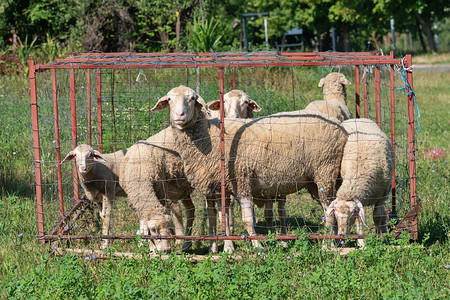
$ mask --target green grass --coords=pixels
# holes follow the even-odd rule
[[[430,148],[439,147],[449,152],[448,114],[450,102],[449,72],[443,73],[414,72],[414,87],[420,110],[422,131],[417,137],[417,161],[418,195],[423,207],[419,217],[419,241],[411,244],[407,237],[386,244],[375,236],[366,240],[367,249],[353,251],[346,259],[331,251],[321,251],[321,244],[301,238],[292,242],[286,250],[273,240],[265,241],[266,254],[264,258],[254,254],[247,242],[239,244],[242,259],[234,262],[224,254],[219,263],[206,259],[198,263],[191,263],[172,255],[168,260],[148,259],[145,247],[138,247],[135,241],[119,243],[112,250],[122,249],[144,255],[144,259],[122,259],[114,257],[107,259],[69,255],[53,256],[50,244],[38,244],[36,237],[36,206],[32,188],[33,174],[30,141],[31,134],[28,80],[17,77],[2,77],[0,81],[0,105],[2,109],[0,116],[0,196],[0,297],[9,299],[114,298],[124,299],[146,298],[201,298],[278,299],[283,298],[308,299],[337,298],[430,299],[450,297],[450,219],[447,157],[433,161],[423,160],[423,153]],[[292,91],[284,89],[282,82],[288,87],[289,80],[281,75],[266,87],[272,89],[273,97],[289,96]],[[304,81],[312,86],[318,74],[310,71]],[[204,254],[207,242],[198,242],[194,249]],[[309,204],[304,209],[314,216],[314,204]],[[84,246],[83,242],[70,242],[67,246]],[[196,220],[198,228],[205,228],[202,220]],[[254,76],[262,79],[267,74],[263,72]],[[247,86],[255,88],[251,81]],[[263,216],[259,209],[258,218]],[[161,125],[164,119],[156,121]],[[67,140],[65,147],[71,147]],[[306,231],[296,232],[301,235]]]

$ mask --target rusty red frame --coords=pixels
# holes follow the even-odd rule
[[[395,59],[392,52],[387,56],[369,52],[350,52],[346,53],[324,52],[287,53],[264,52],[244,53],[132,53],[124,52],[122,53],[85,53],[71,54],[68,58],[60,59],[48,64],[35,64],[33,60],[29,60],[29,70],[34,158],[38,237],[40,242],[58,239],[84,239],[91,238],[134,239],[135,235],[103,236],[56,234],[58,228],[46,235],[44,231],[44,218],[42,188],[38,115],[38,103],[36,85],[36,73],[51,70],[54,108],[55,117],[57,114],[56,69],[68,69],[70,76],[70,87],[72,134],[72,146],[76,147],[77,139],[76,124],[75,69],[86,69],[88,73],[88,98],[90,102],[90,70],[97,70],[97,118],[99,151],[102,152],[102,135],[101,78],[101,69],[137,69],[196,68],[217,68],[219,72],[221,149],[222,232],[225,232],[226,213],[225,208],[225,162],[223,109],[224,81],[223,68],[233,68],[232,88],[236,89],[235,69],[249,67],[287,67],[355,65],[355,85],[356,117],[359,118],[361,113],[360,102],[360,67],[363,71],[362,86],[363,84],[364,115],[367,119],[367,89],[366,66],[375,65],[375,101],[376,123],[381,126],[380,80],[379,65],[390,65],[390,75],[391,139],[395,150],[395,130],[394,65],[408,67],[412,65],[411,55],[406,55],[405,59]],[[408,226],[407,222],[411,222],[410,234],[413,239],[418,239],[418,222],[417,215],[420,209],[417,199],[415,155],[414,108],[414,98],[408,87],[407,101],[408,111],[408,135],[410,190],[410,204],[411,210],[397,228],[397,233]],[[217,240],[268,239],[264,235],[252,236],[173,236],[144,236],[143,239],[170,239]],[[58,176],[60,220],[57,226],[61,226],[70,215],[64,215],[61,177]],[[60,176],[60,157],[58,120],[56,116],[55,121],[55,129],[58,171]],[[82,202],[78,197],[78,178],[74,167],[73,174],[76,205],[69,210],[73,212]],[[343,239],[341,235],[321,235],[311,234],[307,236],[312,239]],[[396,214],[395,181],[395,170],[393,174],[392,205],[391,213]],[[276,235],[276,239],[298,239],[297,235]],[[407,71],[407,81],[412,89],[413,84],[411,71]],[[366,236],[350,235],[346,238],[368,237]]]

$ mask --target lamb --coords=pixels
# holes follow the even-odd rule
[[[168,235],[172,222],[170,210],[175,211],[176,221],[182,222],[181,214],[178,210],[180,202],[184,205],[187,217],[186,232],[177,234],[191,235],[195,214],[195,208],[190,196],[193,189],[186,179],[183,172],[183,163],[179,155],[174,149],[172,128],[167,128],[144,141],[140,141],[129,148],[124,158],[124,163],[119,177],[121,186],[127,194],[130,206],[138,212],[140,221],[138,234],[158,236],[159,235]],[[169,240],[150,240],[150,249],[167,252],[171,250]],[[183,252],[191,247],[191,241],[185,241],[182,247]]]
[[[111,231],[111,213],[113,205],[114,196],[126,196],[125,192],[120,185],[118,177],[120,166],[126,153],[126,149],[107,154],[102,154],[87,144],[81,144],[67,154],[61,164],[74,159],[78,173],[79,180],[87,198],[91,201],[96,202],[99,206],[99,212],[102,223],[102,235],[110,235]],[[110,245],[109,239],[103,239],[101,246],[102,250]]]
[[[261,111],[261,107],[253,100],[251,100],[247,94],[241,90],[236,89],[229,92],[224,95],[224,114],[226,118],[253,118],[253,112],[257,112]],[[219,118],[220,100],[214,100],[216,101],[211,101],[206,104],[206,108],[210,113],[213,118]]]
[[[352,118],[352,116],[346,104],[346,92],[345,85],[351,85],[350,81],[348,81],[344,75],[339,73],[334,72],[329,74],[325,77],[321,79],[318,85],[319,87],[323,87],[324,100],[313,101],[306,106],[304,110],[315,110],[336,118],[342,121]]]
[[[244,226],[250,236],[255,236],[253,220],[253,194],[286,196],[312,184],[317,184],[319,201],[325,212],[334,195],[335,182],[339,172],[343,149],[347,140],[347,133],[343,127],[328,119],[324,114],[303,112],[298,114],[271,116],[254,119],[225,119],[225,144],[226,180],[225,189],[227,195],[233,194],[240,203]],[[219,119],[206,119],[198,95],[191,89],[182,85],[169,91],[167,95],[158,100],[152,111],[161,111],[170,105],[170,114],[171,126],[174,130],[174,140],[184,163],[184,170],[189,183],[210,199],[220,194],[221,188],[221,171],[219,167],[220,155],[220,138]],[[225,240],[224,251],[233,252],[234,246],[232,241]],[[260,241],[252,239],[253,247],[260,247]],[[231,233],[226,223],[226,235]]]
[[[326,211],[326,217],[327,223],[330,216],[335,216],[337,220],[339,234],[348,234],[350,228],[356,221],[358,234],[363,235],[363,228],[362,224],[366,224],[365,215],[363,207],[374,205],[373,218],[377,234],[387,233],[385,207],[384,202],[388,199],[391,188],[394,157],[393,150],[390,140],[381,130],[376,123],[368,119],[351,119],[343,122],[342,125],[349,133],[347,144],[345,145],[341,168],[342,184],[338,190],[336,199],[332,201]],[[360,246],[364,245],[363,240],[357,240]]]
[[[253,112],[260,112],[261,108],[256,101],[250,99],[250,98],[244,91],[235,89],[229,92],[224,95],[224,114],[225,118],[243,118],[241,119],[253,118]],[[264,208],[264,215],[268,230],[273,231],[273,203],[275,202],[273,198],[262,198],[260,194],[258,198],[253,198],[254,204],[259,208]],[[285,203],[286,199],[282,197],[283,198],[277,199],[278,211],[281,227],[281,233],[286,235],[285,208]],[[206,104],[206,108],[207,110],[213,118],[219,118],[220,100],[214,100],[216,101],[211,101]],[[234,203],[233,197],[228,211],[230,220],[231,232],[233,232],[234,222]],[[221,213],[219,210],[219,218],[221,221]]]
[[[127,170],[131,167],[126,163],[134,152],[128,155],[128,149],[123,149],[114,153],[102,154],[90,146],[85,144],[81,144],[67,154],[62,163],[75,159],[75,161],[81,185],[88,199],[98,204],[100,209],[100,215],[102,222],[102,235],[111,235],[111,214],[113,206],[114,197],[117,196],[127,197],[127,191],[122,184],[127,182],[123,177],[121,185],[119,177],[124,176],[123,171]],[[169,201],[169,212],[175,215],[175,232],[178,236],[184,234],[182,217],[178,207]],[[188,218],[188,229],[193,220],[193,205],[188,196],[183,202],[190,218]],[[148,230],[143,229],[142,225],[144,221],[140,219],[140,227],[138,234],[142,233],[147,234]],[[110,244],[108,239],[103,239],[101,249],[107,248]],[[174,185],[168,184],[168,193],[173,197],[173,192],[169,190]],[[191,244],[185,243],[182,249],[186,250]],[[166,223],[166,228],[173,228],[172,223]],[[153,180],[163,180],[162,178],[152,177]],[[136,210],[139,205],[135,203],[132,205]],[[155,163],[156,169],[159,163]],[[184,197],[185,193],[179,196]],[[159,156],[162,158],[164,153]],[[175,200],[182,199],[177,197]],[[189,189],[183,189],[185,192]],[[129,148],[134,150],[135,147]]]

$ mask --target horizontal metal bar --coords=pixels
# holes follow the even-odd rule
[[[248,236],[247,235],[243,236],[236,235],[226,236],[207,236],[203,235],[185,236],[180,235],[158,236],[154,236],[144,235],[140,237],[143,239],[153,240],[158,239],[168,239],[173,240],[177,239],[194,240],[266,240],[270,238],[274,238],[280,240],[295,240],[300,238],[319,239],[333,239],[337,240],[352,239],[363,239],[369,237],[366,235],[322,235],[313,234],[309,235],[302,236],[292,235],[277,235],[270,237],[266,235]],[[106,239],[127,240],[134,239],[138,236],[134,235],[63,235],[46,235],[45,238],[47,240],[62,239]]]
[[[347,61],[315,61],[307,62],[309,61],[295,62],[296,61],[288,62],[247,62],[231,63],[233,62],[225,63],[195,63],[173,64],[115,64],[97,65],[93,64],[79,65],[75,64],[65,65],[36,65],[36,71],[55,69],[168,69],[191,68],[216,68],[239,67],[243,68],[248,67],[278,67],[323,66],[348,65],[380,65],[399,64],[401,60],[395,59],[387,59],[385,60],[367,60],[363,61],[359,60]]]

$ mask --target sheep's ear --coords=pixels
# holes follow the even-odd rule
[[[213,100],[215,101],[211,101],[206,104],[207,109],[210,110],[220,110],[220,100]]]
[[[206,103],[204,99],[201,96],[197,94],[196,103],[196,105],[200,106],[202,108],[206,107]]]
[[[93,150],[91,154],[92,157],[101,161],[106,162],[107,162],[107,161],[99,151],[95,150]]]
[[[62,162],[61,160],[61,164],[74,159],[76,157],[76,153],[74,151],[70,151],[63,160]]]
[[[150,110],[154,112],[160,111],[164,109],[168,106],[169,102],[169,98],[170,99],[168,95],[167,95],[165,96],[164,96],[160,99],[158,101],[155,106]]]
[[[328,217],[334,212],[336,203],[337,203],[337,199],[335,200],[333,200],[328,207],[325,214],[325,217]]]
[[[367,227],[368,227],[367,222],[366,224],[365,213],[362,203],[358,200],[355,200],[356,203],[359,210],[359,216],[363,224]]]
[[[341,76],[339,79],[339,83],[345,85],[351,85],[351,83],[345,76]]]
[[[249,107],[255,112],[259,112],[261,111],[261,107],[253,100],[249,100]]]
[[[318,87],[323,87],[324,85],[324,79],[326,78],[321,78],[319,82]]]

